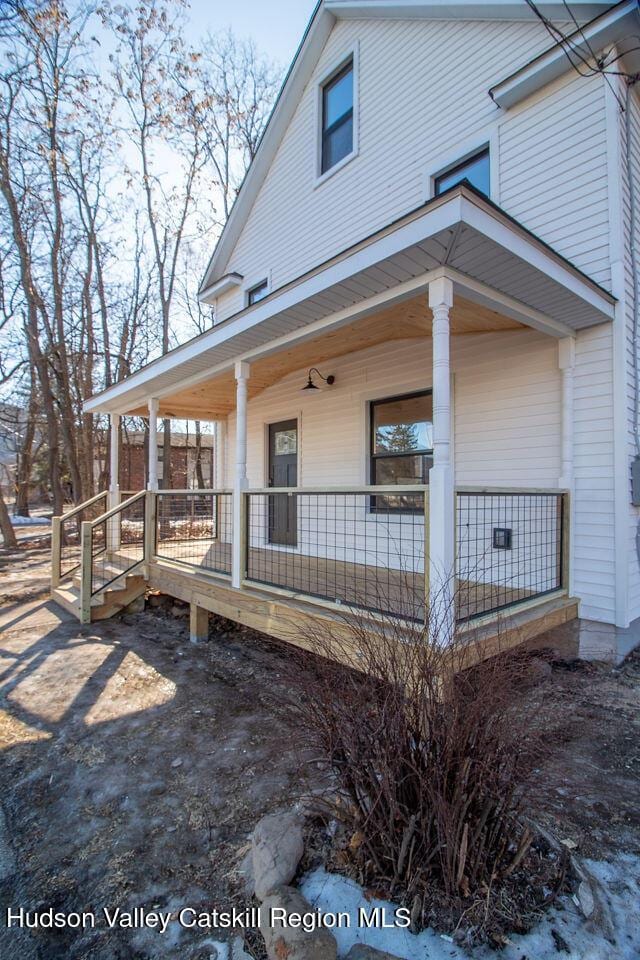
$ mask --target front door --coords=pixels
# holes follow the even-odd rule
[[[297,458],[298,438],[297,419],[269,424],[269,487],[295,487],[297,483]],[[270,543],[296,546],[297,542],[297,520],[296,497],[283,494],[269,497],[268,522],[268,537]]]

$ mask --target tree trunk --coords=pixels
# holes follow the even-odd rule
[[[205,485],[202,467],[202,438],[200,421],[195,420],[195,462],[196,482],[198,489],[204,489]]]
[[[18,548],[18,542],[16,536],[8,511],[1,487],[0,488],[0,531],[2,535],[5,547],[14,548]]]

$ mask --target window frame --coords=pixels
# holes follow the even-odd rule
[[[491,143],[485,141],[485,143],[468,152],[461,157],[460,156],[453,162],[440,169],[431,176],[431,197],[439,196],[454,188],[454,186],[450,186],[439,192],[438,187],[439,181],[454,174],[465,167],[472,162],[486,156],[488,161],[489,183],[489,192],[486,196],[491,199],[494,193],[493,172],[492,158],[493,154]],[[466,178],[462,177],[461,182]]]
[[[410,456],[433,456],[433,448],[411,452],[385,453],[375,454],[375,436],[374,413],[375,407],[382,404],[428,396],[433,397],[433,388],[424,389],[396,395],[382,397],[378,399],[369,401],[368,406],[369,430],[368,470],[370,486],[377,486],[376,479],[375,465],[377,460],[384,459],[400,458]],[[404,507],[394,507],[384,504],[385,496],[380,494],[380,497],[370,496],[370,513],[418,513],[422,511]],[[428,489],[428,482],[423,486]]]
[[[269,277],[264,277],[263,279],[254,283],[246,289],[245,296],[246,307],[259,303],[269,295],[270,291]],[[252,300],[252,295],[264,287],[266,292],[256,300]]]
[[[359,46],[356,42],[353,47],[344,54],[319,78],[317,86],[315,126],[316,126],[315,147],[315,175],[314,188],[319,186],[336,173],[357,156],[359,152]],[[353,97],[352,110],[352,147],[351,151],[326,170],[322,171],[324,136],[324,90],[351,64]]]

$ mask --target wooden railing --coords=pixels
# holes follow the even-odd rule
[[[81,524],[87,519],[88,513],[96,517],[103,513],[108,503],[108,491],[101,491],[63,515],[52,518],[51,546],[51,585],[53,589],[67,579],[80,567],[81,559]]]
[[[145,562],[148,548],[146,529],[148,509],[147,504],[147,491],[141,491],[93,520],[83,522],[81,534],[80,613],[82,623],[90,623],[92,598]]]

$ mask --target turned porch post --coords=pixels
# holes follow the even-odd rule
[[[244,576],[246,539],[244,500],[243,492],[247,489],[247,390],[250,373],[250,364],[244,361],[238,361],[235,365],[236,393],[236,434],[235,438],[236,462],[233,490],[232,570],[232,586],[239,589]]]
[[[110,413],[110,455],[108,505],[109,510],[115,507],[120,503],[119,471],[119,448],[120,418],[118,414]],[[116,551],[120,546],[120,525],[117,516],[107,522],[107,550]]]
[[[570,539],[573,528],[574,493],[575,481],[574,456],[574,405],[575,337],[565,337],[558,342],[558,363],[561,374],[561,472],[559,479],[559,487],[568,491],[568,500],[565,504],[566,514],[564,518],[563,567],[563,584],[571,597],[573,593],[572,565],[570,561]]]
[[[148,464],[147,477],[147,489],[151,491],[158,491],[158,474],[157,470],[158,452],[158,435],[157,431],[159,402],[157,398],[150,398],[148,402],[149,418]]]
[[[429,284],[429,304],[433,317],[432,331],[433,399],[433,464],[429,476],[430,523],[429,528],[429,561],[430,613],[432,629],[441,641],[451,637],[455,624],[453,605],[454,592],[455,524],[454,483],[451,459],[451,391],[450,368],[450,311],[453,304],[453,285],[450,279],[442,276]]]

